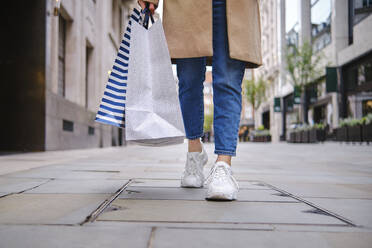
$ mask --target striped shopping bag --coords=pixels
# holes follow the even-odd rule
[[[96,115],[95,121],[123,128],[125,127],[125,110],[126,94],[128,75],[128,67],[130,44],[130,40],[131,26],[133,21],[140,22],[141,20],[140,10],[134,9],[131,15],[130,19],[128,23],[121,43],[115,60],[107,82],[106,86],[98,111]]]
[[[168,48],[162,24],[160,19],[155,21],[147,7],[142,12],[134,8],[127,27],[105,89],[95,120],[103,123],[125,128],[125,138],[127,142],[145,145],[157,146],[183,143],[185,135],[179,100],[177,94],[177,83],[174,77]]]

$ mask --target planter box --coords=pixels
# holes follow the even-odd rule
[[[360,125],[356,125],[354,126],[348,126],[347,129],[348,137],[348,141],[355,142],[362,142],[362,129]]]
[[[368,142],[372,142],[372,122],[371,124],[365,125],[362,126],[362,140]]]
[[[301,131],[301,142],[304,143],[309,143],[309,133],[311,132],[307,131]]]
[[[269,135],[265,136],[254,136],[253,138],[253,142],[271,142],[271,136]]]
[[[318,142],[317,136],[317,132],[318,130],[314,128],[310,130],[309,133],[309,141],[310,143],[314,143]]]
[[[326,133],[325,129],[317,129],[316,132],[316,138],[318,142],[324,142],[326,139]]]
[[[295,136],[296,140],[295,138],[296,141],[294,142],[299,143],[301,143],[301,138],[302,136],[300,131],[296,131],[298,132],[295,132]]]
[[[336,140],[341,142],[345,142],[348,141],[348,131],[347,127],[343,126],[345,127],[341,127],[337,128],[336,133]]]
[[[296,133],[294,132],[290,132],[289,137],[289,138],[288,142],[293,143],[297,142],[296,141]]]

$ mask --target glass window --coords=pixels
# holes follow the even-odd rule
[[[85,107],[88,108],[89,104],[89,92],[91,84],[92,76],[92,60],[93,48],[87,45],[86,46],[86,54],[85,73]]]
[[[353,5],[354,3],[354,10],[353,23],[354,25],[358,23],[370,14],[372,13],[372,0],[354,0]]]
[[[372,113],[372,99],[367,100],[363,101],[362,108],[363,116],[364,116],[368,114]]]
[[[331,0],[314,0],[312,2],[311,13],[312,33],[313,47],[315,52],[321,50],[331,42]]]
[[[368,59],[353,66],[347,69],[345,78],[346,80],[347,90],[363,90],[364,87],[358,89],[359,86],[367,85],[368,84],[372,84],[372,58],[368,58]]]
[[[58,87],[57,91],[59,95],[65,97],[65,67],[66,47],[66,21],[60,14],[59,19],[59,27],[58,48]]]

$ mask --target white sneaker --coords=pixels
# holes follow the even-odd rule
[[[187,187],[198,188],[203,187],[204,181],[204,176],[203,169],[208,160],[208,157],[206,152],[202,144],[202,152],[188,152],[187,155],[187,159],[185,169],[181,178],[181,187]]]
[[[238,183],[232,175],[232,171],[230,167],[227,163],[222,161],[217,161],[211,170],[207,178],[206,183],[208,187],[206,199],[211,200],[237,200],[237,193],[239,189]]]

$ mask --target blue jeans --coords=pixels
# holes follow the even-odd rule
[[[229,52],[227,35],[226,12],[226,4],[225,0],[213,0],[213,60],[212,64],[214,115],[213,124],[215,140],[215,154],[219,154],[235,156],[238,137],[238,133],[241,111],[242,98],[241,93],[241,86],[246,63],[229,57]],[[199,57],[197,58],[188,58],[176,59],[177,71],[179,82],[179,98],[182,112],[186,135],[187,139],[195,139],[203,136],[204,109],[203,94],[203,82],[205,81],[206,63],[206,57]]]

